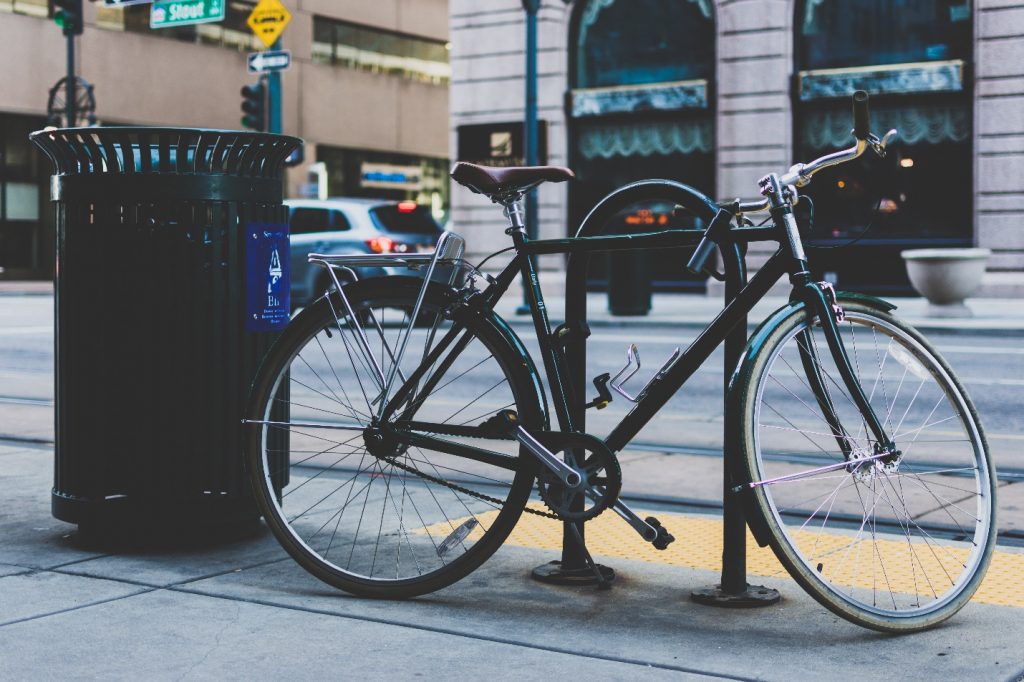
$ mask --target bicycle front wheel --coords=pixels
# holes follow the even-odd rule
[[[488,449],[492,457],[476,460],[418,446],[378,446],[383,387],[392,375],[397,388],[450,332],[454,340],[401,410],[407,419],[455,426],[474,426],[503,409],[518,410],[524,423],[537,424],[542,412],[528,370],[491,318],[464,309],[455,310],[453,293],[438,285],[429,286],[414,324],[411,316],[423,280],[391,276],[358,282],[344,287],[350,310],[335,292],[297,315],[268,356],[255,381],[248,411],[248,458],[255,494],[266,521],[283,547],[309,572],[335,587],[364,596],[402,598],[427,593],[453,583],[479,566],[505,539],[519,517],[531,492],[536,467],[515,441],[444,436],[445,441]]]
[[[841,378],[819,324],[800,309],[781,321],[765,338],[760,352],[738,377],[742,456],[757,508],[771,532],[770,543],[781,564],[815,599],[842,617],[865,627],[888,632],[909,632],[927,628],[951,616],[966,604],[981,582],[995,542],[995,477],[981,423],[969,398],[947,364],[919,333],[889,314],[861,304],[844,302],[847,318],[839,327],[854,370],[880,421],[902,454],[896,460],[875,460],[875,441]]]

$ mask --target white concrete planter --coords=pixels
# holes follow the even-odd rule
[[[906,249],[901,254],[906,263],[909,278],[915,289],[929,301],[928,315],[936,317],[969,317],[973,314],[963,301],[974,293],[980,285],[990,250],[981,248]]]

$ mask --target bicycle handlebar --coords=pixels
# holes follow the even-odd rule
[[[886,145],[896,132],[892,131],[880,139],[870,133],[869,95],[866,91],[857,90],[852,97],[854,127],[852,132],[857,141],[853,147],[826,155],[808,163],[798,163],[791,167],[788,172],[779,177],[779,184],[784,187],[790,186],[803,187],[810,183],[813,175],[826,168],[858,159],[871,146],[879,155],[884,155]],[[698,275],[703,272],[717,245],[710,235],[710,225],[685,267],[692,273]],[[768,197],[750,202],[732,202],[739,208],[738,213],[755,213],[767,210],[772,206]]]
[[[862,90],[857,90],[853,96],[853,117],[854,123],[853,134],[856,139],[861,140],[867,140],[870,134],[870,115],[868,102],[869,96],[867,92]]]

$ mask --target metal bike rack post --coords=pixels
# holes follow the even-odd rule
[[[748,316],[743,316],[727,337],[724,346],[724,372],[723,403],[725,407],[723,435],[723,551],[720,583],[691,591],[691,600],[704,605],[737,608],[747,608],[772,605],[780,600],[779,591],[763,586],[752,586],[747,583],[746,568],[746,520],[743,507],[731,491],[734,485],[732,477],[734,459],[737,455],[736,430],[729,415],[729,386],[732,373],[739,363],[747,340]],[[744,247],[735,242],[720,250],[725,272],[725,305],[730,304],[747,282]]]
[[[781,599],[777,590],[760,586],[750,586],[746,579],[746,520],[742,506],[731,493],[732,481],[732,460],[736,455],[734,433],[730,420],[726,417],[723,432],[723,565],[720,583],[691,592],[691,598],[698,603],[723,607],[746,608],[772,605]],[[593,584],[598,582],[587,562],[570,526],[573,522],[564,522],[562,558],[534,569],[533,576],[541,581],[565,584]],[[567,384],[572,387],[569,406],[574,424],[583,432],[586,422],[586,337],[581,334],[571,334],[565,348],[569,375]],[[586,278],[591,253],[570,254],[566,269],[565,319],[587,323]],[[721,250],[725,273],[725,305],[731,302],[746,283],[745,247],[735,243]],[[747,340],[747,317],[743,316],[725,341],[723,403],[728,410],[728,393],[731,374],[739,362]],[[587,220],[577,233],[577,237],[594,236],[601,224]],[[614,569],[598,565],[606,580],[614,579]],[[584,523],[575,523],[580,538],[584,539]]]

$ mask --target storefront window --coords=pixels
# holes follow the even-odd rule
[[[971,0],[806,0],[798,20],[799,46],[802,69],[840,68],[852,66],[881,65],[966,58],[970,54],[971,40]]]
[[[580,15],[578,33],[576,87],[587,88],[654,83],[709,78],[713,72],[715,38],[712,17],[712,0],[590,0]]]
[[[625,184],[642,178],[662,177],[690,184],[714,196],[714,113],[709,88],[714,78],[715,32],[712,0],[592,0],[576,5],[573,48],[570,163],[578,177],[570,188],[569,231],[573,234],[589,210],[608,193]],[[675,213],[674,206],[649,202],[633,206],[612,219],[606,230],[616,233],[697,227],[694,218]],[[703,290],[704,280],[688,276],[682,266],[689,255],[684,250],[674,249],[659,253],[647,252],[645,268],[657,290]],[[608,260],[597,256],[591,260],[589,279],[596,288],[607,286]]]
[[[444,84],[449,81],[451,72],[446,42],[401,34],[321,17],[314,17],[314,40],[312,54],[314,62],[337,65],[374,72],[399,75],[409,79],[438,84]]]
[[[434,218],[443,225],[447,222],[449,213],[449,161],[443,158],[423,157],[394,153],[317,145],[317,161],[325,163],[327,172],[328,196],[378,198],[401,200],[410,200],[429,208]]]
[[[856,239],[856,246],[812,250],[811,262],[820,277],[836,280],[841,287],[886,294],[911,292],[899,253],[904,248],[969,245],[972,240],[972,124],[970,91],[967,82],[971,43],[971,8],[969,0],[805,0],[796,11],[797,53],[800,58],[795,99],[795,155],[803,161],[852,144],[849,95],[857,88],[871,92],[872,130],[880,135],[895,127],[901,135],[885,160],[868,153],[859,161],[822,174],[804,191],[813,206],[812,246],[840,247]]]

